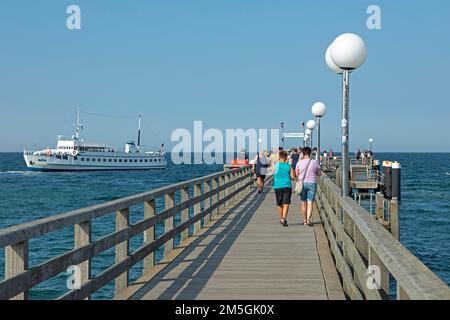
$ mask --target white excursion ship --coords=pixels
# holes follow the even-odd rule
[[[138,140],[136,145],[134,141],[131,141],[126,144],[124,149],[85,142],[79,138],[79,133],[83,126],[80,122],[79,109],[75,126],[76,131],[70,140],[58,136],[56,149],[47,149],[39,151],[24,150],[23,155],[27,166],[30,170],[47,171],[75,171],[98,170],[128,170],[151,169],[165,169],[167,165],[163,148],[164,144],[159,151],[141,151],[140,141],[141,129],[141,117],[139,116]]]

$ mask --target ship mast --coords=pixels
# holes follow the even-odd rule
[[[80,122],[80,110],[81,109],[77,108],[77,121],[75,125],[76,130],[75,135],[75,140],[79,141],[79,133],[82,128],[83,130],[83,126]]]
[[[141,128],[141,115],[139,115],[138,130],[138,134],[137,147],[138,153],[140,150],[140,144]]]

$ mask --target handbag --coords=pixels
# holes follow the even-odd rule
[[[303,189],[303,186],[306,175],[308,169],[312,159],[310,159],[305,169],[305,171],[303,177],[301,181],[300,180],[296,182],[294,193],[298,196],[300,195]]]

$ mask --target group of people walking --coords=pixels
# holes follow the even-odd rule
[[[270,154],[262,152],[257,155],[254,160],[254,169],[258,182],[258,193],[264,192],[264,184],[266,176],[270,171],[274,177],[274,187],[280,222],[283,226],[287,227],[288,223],[287,219],[293,193],[300,198],[301,202],[300,211],[304,225],[312,226],[311,219],[313,207],[317,186],[317,178],[321,173],[320,166],[317,160],[314,159],[312,150],[308,147],[291,149],[289,153],[281,148],[277,152],[275,151]]]

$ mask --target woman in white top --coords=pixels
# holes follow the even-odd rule
[[[260,194],[263,192],[265,179],[268,172],[268,170],[270,166],[270,161],[266,154],[266,152],[259,152],[261,153],[257,154],[254,160],[253,169],[256,175],[258,183],[258,191]]]

